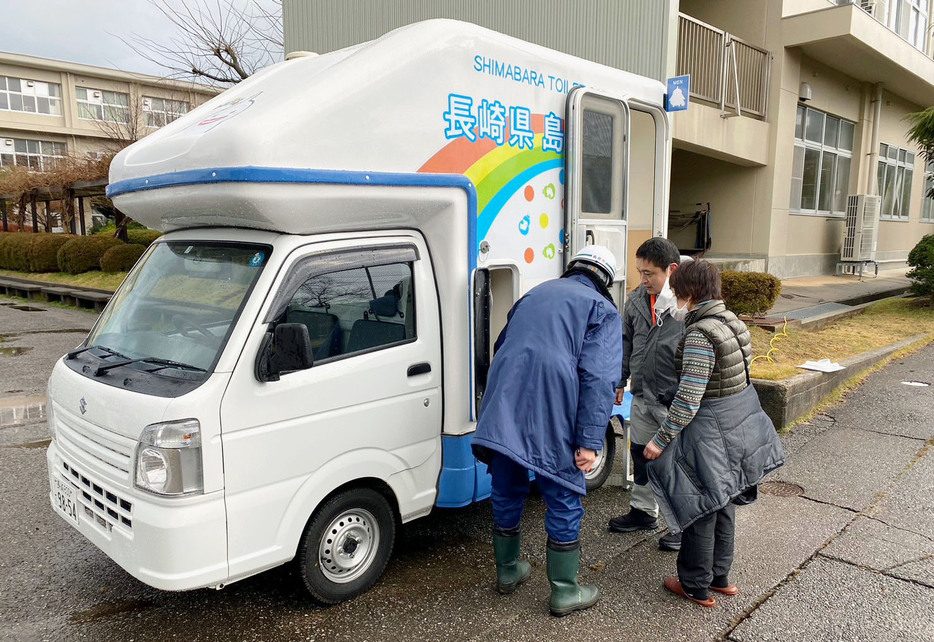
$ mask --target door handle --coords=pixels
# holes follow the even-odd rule
[[[410,366],[407,371],[407,376],[411,377],[423,374],[431,373],[431,368],[430,363],[424,362]]]

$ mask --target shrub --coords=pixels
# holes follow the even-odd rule
[[[129,243],[131,244],[123,244],[111,247],[105,251],[100,260],[100,267],[103,272],[121,272],[128,271],[145,251],[146,247],[142,245]]]
[[[81,236],[71,239],[60,248],[57,255],[59,270],[71,274],[76,274],[99,269],[101,258],[106,250],[118,245],[123,245],[122,241],[111,237],[95,235],[96,236]]]
[[[27,271],[39,273],[48,272],[59,272],[57,257],[58,251],[65,243],[77,237],[73,235],[40,233],[35,235],[28,247],[27,254]]]
[[[774,305],[781,292],[781,281],[776,277],[768,273],[724,271],[721,274],[723,299],[728,309],[739,315],[763,316]]]
[[[908,265],[914,268],[906,274],[912,281],[912,291],[916,294],[922,296],[927,295],[930,299],[930,304],[934,309],[934,234],[928,234],[923,237],[910,252],[908,258]]]
[[[131,244],[140,245],[145,248],[152,244],[157,239],[163,234],[157,230],[143,229],[127,229],[128,243]]]
[[[36,236],[35,234],[27,232],[6,233],[0,241],[0,269],[14,270],[19,271],[27,271],[27,260],[26,255],[29,245]]]

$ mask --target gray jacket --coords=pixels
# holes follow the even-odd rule
[[[630,389],[633,395],[656,401],[658,394],[666,395],[677,386],[679,381],[675,363],[675,354],[683,336],[684,324],[675,320],[666,312],[661,317],[662,326],[653,326],[649,295],[641,284],[628,297],[624,308],[623,321],[623,365],[620,386],[624,386],[627,379],[632,378]]]
[[[695,521],[732,503],[749,503],[748,497],[765,475],[784,464],[785,456],[781,442],[771,421],[761,408],[754,386],[750,385],[741,392],[728,396],[703,400],[698,413],[656,460],[649,462],[647,468],[650,483],[669,529],[676,534]]]

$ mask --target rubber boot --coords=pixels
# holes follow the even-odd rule
[[[493,544],[497,575],[496,589],[500,594],[507,595],[515,592],[518,586],[529,578],[532,569],[528,562],[518,560],[520,549],[521,538],[519,528],[507,529],[502,529],[494,526],[493,533]]]
[[[578,578],[580,559],[580,547],[579,540],[566,543],[557,543],[549,538],[547,548],[547,574],[551,589],[551,593],[549,606],[552,615],[560,617],[576,611],[587,609],[595,604],[599,598],[599,589],[593,585],[579,585]]]

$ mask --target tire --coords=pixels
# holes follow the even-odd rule
[[[396,524],[392,508],[384,496],[371,488],[354,488],[335,495],[318,508],[308,523],[299,545],[297,561],[300,576],[307,591],[319,603],[330,605],[354,598],[370,589],[383,573],[393,548]]]
[[[588,492],[595,490],[603,486],[611,474],[616,450],[616,439],[612,422],[607,425],[607,430],[604,436],[604,444],[603,448],[597,455],[597,460],[591,472],[585,474],[586,486]]]

